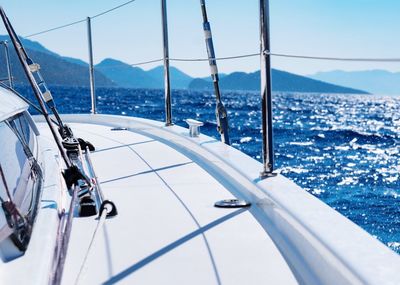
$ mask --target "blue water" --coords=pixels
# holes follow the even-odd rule
[[[273,100],[276,166],[277,170],[350,219],[400,254],[400,182],[399,178],[400,162],[399,144],[400,140],[400,98],[364,95],[310,94],[276,93]],[[258,93],[240,92],[223,92],[223,99],[228,111],[230,123],[230,134],[232,145],[256,159],[260,160],[261,142],[260,97]],[[97,91],[99,113],[108,114],[130,115],[158,120],[164,120],[163,90],[103,89]],[[179,125],[186,126],[185,118],[194,118],[205,122],[202,132],[210,136],[217,137],[214,109],[214,98],[211,92],[173,91],[172,97],[174,122]],[[57,87],[52,90],[61,113],[88,113],[90,109],[90,101],[89,90],[84,88],[67,88]]]

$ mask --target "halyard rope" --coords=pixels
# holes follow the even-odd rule
[[[75,281],[75,284],[79,284],[81,282],[82,278],[84,275],[83,274],[86,268],[87,261],[92,248],[97,236],[98,236],[99,229],[101,229],[104,224],[105,220],[106,220],[107,214],[107,213],[112,210],[107,207],[110,205],[105,205],[105,207],[101,214],[101,216],[99,217],[97,225],[91,239],[88,247],[86,251],[85,256],[82,263],[80,267],[80,269]]]

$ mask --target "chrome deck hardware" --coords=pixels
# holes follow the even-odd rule
[[[238,199],[224,199],[226,200],[221,200],[216,202],[214,205],[215,207],[220,208],[241,208],[250,207],[251,205],[251,203],[247,201]]]
[[[204,125],[204,123],[193,119],[186,119],[186,121],[189,126],[189,133],[190,137],[198,137],[200,134],[200,127]]]
[[[123,127],[114,127],[110,129],[112,130],[110,131],[122,131],[129,130],[127,128]]]

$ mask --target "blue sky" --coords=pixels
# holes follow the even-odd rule
[[[271,47],[272,52],[324,56],[357,57],[400,57],[400,1],[389,0],[270,0],[271,28]],[[132,63],[160,58],[162,54],[160,0],[137,0],[123,8],[93,20],[92,24],[95,64],[108,57]],[[209,17],[212,27],[217,57],[259,52],[258,0],[235,1],[231,0],[207,0]],[[4,0],[2,5],[20,35],[28,35],[50,28],[82,19],[96,14],[120,4],[126,1],[108,0],[79,0],[43,0],[39,1],[25,0]],[[202,29],[200,5],[198,0],[167,0],[168,8],[171,57],[205,57],[206,53]],[[85,22],[64,29],[33,37],[30,39],[38,41],[51,50],[63,55],[87,60],[86,29]],[[322,71],[337,69],[348,70],[383,69],[393,71],[400,71],[399,63],[358,63],[300,60],[273,58],[273,67],[304,75]],[[219,62],[220,72],[244,71],[249,72],[259,69],[259,58],[252,58]],[[175,63],[176,66],[193,76],[208,76],[208,67],[206,63]],[[142,68],[149,69],[155,65],[149,65]],[[5,33],[2,27],[1,34]]]

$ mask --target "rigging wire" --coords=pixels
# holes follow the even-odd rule
[[[259,53],[251,53],[253,54],[248,54],[232,56],[224,57],[206,58],[169,58],[170,61],[185,62],[207,61],[212,60],[230,60],[235,59],[253,57],[258,56],[261,54]]]
[[[114,7],[110,9],[95,15],[89,18],[93,18],[92,19],[103,15],[113,11],[129,4],[136,1],[137,0],[131,0],[129,1],[124,3],[120,5]]]
[[[318,60],[341,61],[368,62],[377,62],[396,63],[400,62],[400,58],[361,58],[339,57],[317,56],[300,55],[292,54],[275,53],[266,51],[266,54],[271,56],[280,57],[292,58],[305,59]],[[181,62],[205,62],[211,60],[218,60],[216,61],[239,59],[244,58],[248,58],[258,56],[262,53],[250,53],[252,54],[247,54],[231,56],[224,57],[206,58],[169,58],[170,61]],[[144,65],[152,63],[161,62],[164,60],[162,59],[155,59],[153,60],[129,64],[127,65],[132,66],[137,66]],[[122,67],[116,64],[115,65],[111,65],[103,68]]]
[[[171,61],[182,62],[194,62],[214,60],[228,60],[242,58],[258,56],[261,54],[259,53],[254,53],[252,54],[248,54],[233,56],[225,57],[213,58],[207,59],[209,58],[166,58]],[[161,62],[165,60],[162,57],[161,59],[157,59],[141,62],[129,64],[126,65],[133,66],[137,66],[144,65],[152,63]],[[102,68],[104,68],[123,67],[119,64],[113,64],[115,65],[110,65]]]
[[[141,62],[130,64],[114,64],[103,67],[101,68],[116,68],[114,67],[121,68],[126,66],[133,66],[131,67],[144,65],[152,63],[161,62],[165,60],[163,59],[155,59],[153,60],[152,60]]]
[[[355,58],[339,57],[317,56],[298,55],[294,54],[275,53],[267,51],[265,53],[270,56],[283,57],[292,58],[307,59],[320,60],[343,61],[348,61],[369,62],[400,62],[400,58]],[[241,58],[246,58],[251,57],[260,56],[260,53],[251,53],[253,54],[248,54],[232,56],[211,58],[211,60],[229,60]],[[208,61],[208,58],[191,58],[193,59],[187,58],[169,58],[170,61],[190,62],[201,61]]]
[[[39,32],[28,35],[23,38],[28,38],[32,37],[46,33],[60,29],[68,27],[76,24],[81,23],[86,21],[86,19],[82,19],[82,20],[77,21],[67,24],[59,26],[52,28]]]
[[[366,62],[400,62],[400,58],[359,58],[341,57],[337,57],[317,56],[297,55],[293,54],[273,53],[273,52],[266,51],[266,54],[272,56],[280,57],[293,58],[306,59],[319,60],[340,61],[345,61]]]
[[[24,38],[28,38],[32,37],[46,33],[71,26],[84,22],[86,22],[86,18],[81,20],[75,21],[70,23],[55,27],[42,31],[31,34],[24,37]],[[137,0],[131,0],[126,2],[112,8],[95,15],[89,18],[96,18],[111,12],[113,11],[129,4],[136,1]]]
[[[136,63],[130,64],[128,65],[133,66],[138,66],[152,63],[164,61],[164,59],[154,59],[156,60],[151,60],[143,62]]]

